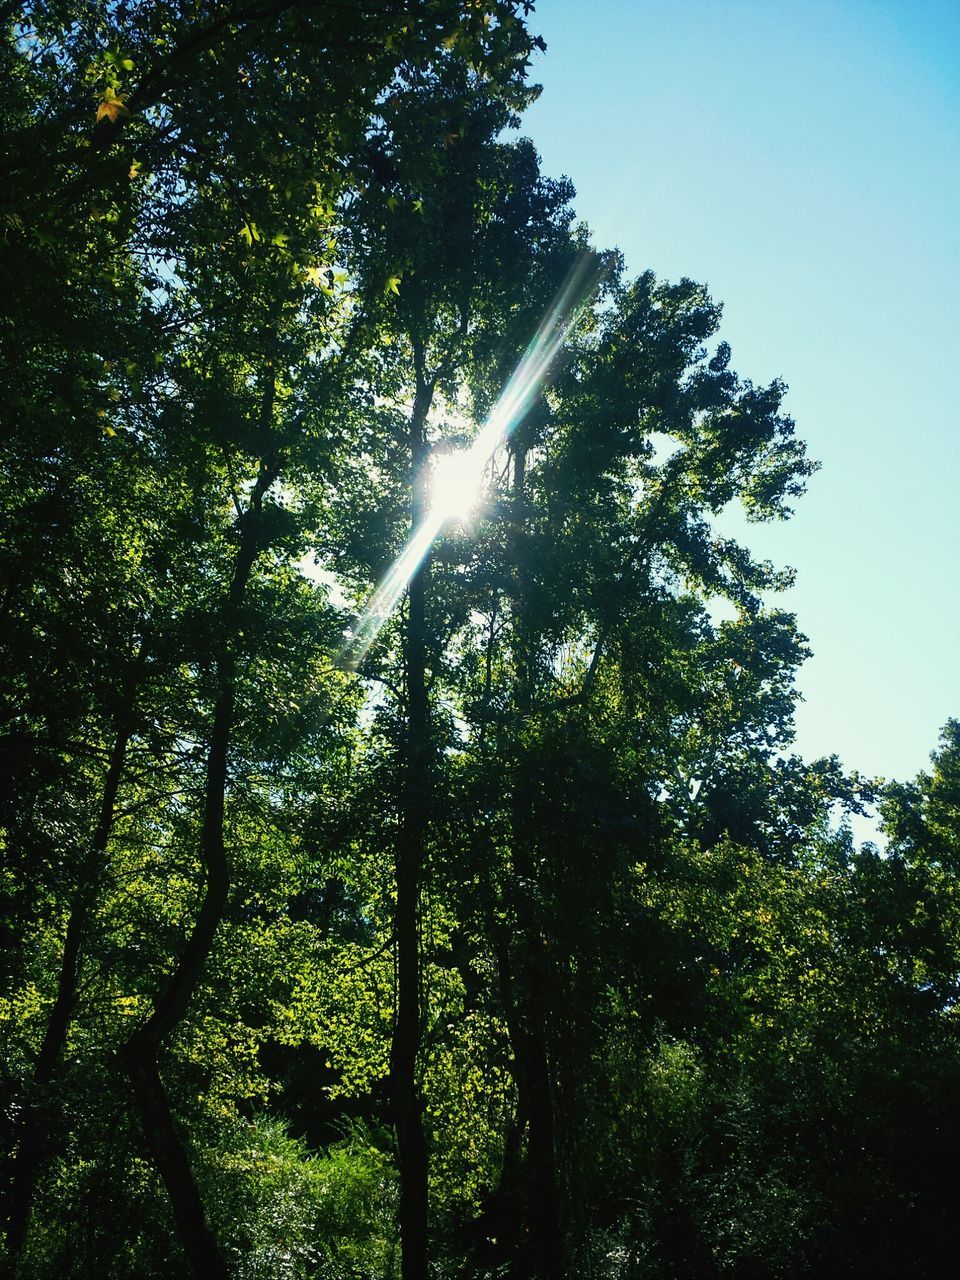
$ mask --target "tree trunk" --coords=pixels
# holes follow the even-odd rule
[[[242,603],[262,542],[260,524],[263,497],[279,472],[276,457],[261,463],[260,471],[241,524],[240,544],[224,611],[222,643],[217,662],[218,691],[207,758],[200,852],[205,874],[204,896],[194,927],[180,958],[147,1021],[127,1041],[120,1053],[129,1074],[148,1149],[169,1195],[180,1239],[197,1280],[226,1280],[228,1270],[206,1218],[200,1193],[172,1112],[160,1071],[160,1055],[165,1043],[184,1018],[201,978],[228,900],[230,872],[223,832],[228,754],[235,710],[236,645]],[[272,411],[272,392],[266,400]]]
[[[403,1280],[426,1280],[428,1273],[428,1163],[417,1074],[417,1061],[421,1032],[421,962],[419,937],[420,895],[427,839],[429,770],[429,711],[426,681],[426,633],[425,606],[428,565],[426,558],[411,580],[408,595],[408,617],[405,650],[408,719],[400,836],[396,864],[397,1004],[397,1014],[391,1053],[391,1085],[399,1154],[401,1259]],[[419,384],[410,431],[414,491],[412,525],[416,529],[426,513],[424,465],[426,460],[425,424],[433,389]]]
[[[494,1199],[499,1217],[498,1235],[505,1237],[503,1244],[522,1242],[527,1255],[525,1273],[541,1280],[560,1280],[565,1275],[561,1205],[557,1169],[554,1101],[548,1042],[553,986],[549,960],[540,931],[539,914],[534,896],[521,894],[513,899],[517,947],[515,964],[512,960],[508,927],[489,912],[488,924],[494,943],[500,997],[513,1057],[511,1071],[517,1092],[516,1108],[506,1136],[499,1183]],[[526,823],[521,817],[523,790],[521,783],[514,799],[514,811],[512,883],[532,885],[536,870],[525,841]]]
[[[561,1280],[563,1273],[562,1221],[556,1162],[556,1134],[547,1030],[551,1013],[551,962],[543,941],[543,911],[539,882],[541,878],[533,855],[534,833],[527,759],[521,750],[517,765],[512,806],[512,843],[513,883],[517,888],[517,988],[514,1013],[508,1024],[517,1065],[518,1112],[526,1118],[528,1139],[524,1166],[525,1200],[531,1255],[531,1274],[542,1280]],[[526,448],[516,439],[514,453],[514,534],[517,565],[516,636],[516,703],[522,717],[530,713],[533,703],[535,671],[533,648],[523,615],[528,591],[526,550],[523,545],[526,465]]]
[[[526,1054],[522,1045],[523,1030],[517,1010],[510,965],[508,940],[505,928],[491,919],[490,926],[494,937],[499,991],[509,1038],[514,1051],[511,1072],[517,1093],[515,1112],[506,1135],[497,1195],[506,1203],[515,1204],[521,1189],[523,1142],[528,1123],[527,1106],[529,1090],[525,1076]]]
[[[528,1138],[524,1171],[526,1211],[532,1259],[531,1274],[542,1280],[561,1280],[563,1272],[562,1223],[556,1161],[556,1142],[554,1110],[547,1030],[551,1011],[551,987],[550,962],[541,933],[538,905],[529,894],[527,903],[521,903],[518,931],[520,944],[519,967],[521,992],[519,1018],[512,1019],[514,1050],[517,1060],[518,1110],[526,1117]],[[514,812],[513,853],[515,877],[518,883],[533,886],[536,869],[527,844],[526,822]]]
[[[36,1063],[28,1101],[23,1110],[15,1137],[15,1154],[11,1178],[6,1245],[11,1264],[15,1266],[25,1242],[37,1178],[44,1154],[45,1138],[42,1114],[68,1033],[76,999],[82,949],[89,915],[94,905],[104,856],[114,820],[117,797],[132,729],[132,718],[127,713],[118,727],[110,755],[97,822],[87,854],[81,865],[77,888],[67,922],[56,993]]]

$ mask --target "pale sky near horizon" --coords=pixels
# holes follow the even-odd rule
[[[521,131],[538,145],[546,174],[570,176],[578,190],[575,206],[601,246],[619,245],[633,274],[649,268],[669,280],[687,276],[706,283],[725,309],[721,335],[731,343],[736,371],[760,384],[781,375],[791,388],[785,406],[821,467],[787,525],[749,527],[751,547],[798,572],[798,584],[778,601],[795,612],[815,654],[801,670],[797,746],[807,758],[833,753],[865,774],[908,779],[925,767],[947,717],[960,717],[960,506],[960,0],[723,0],[541,0],[529,21],[549,45],[532,70],[544,93],[525,116]]]

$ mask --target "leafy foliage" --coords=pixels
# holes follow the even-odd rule
[[[791,577],[718,533],[717,516],[734,503],[753,520],[783,519],[815,469],[784,410],[784,384],[757,387],[733,371],[717,304],[693,281],[628,280],[616,252],[597,252],[573,213],[571,184],[542,175],[534,147],[513,132],[529,100],[530,4],[512,0],[109,4],[42,0],[4,9],[0,67],[0,395],[2,399],[0,783],[0,1084],[7,1268],[17,1276],[393,1277],[477,1277],[894,1277],[950,1275],[951,1184],[939,1178],[960,1134],[959,724],[949,721],[929,775],[884,786],[792,753],[796,671],[808,645],[775,596]],[[448,523],[360,664],[344,661],[354,619],[430,505],[429,474],[474,437],[572,272],[594,282],[568,323],[564,348],[485,470],[476,513]],[[877,801],[888,847],[854,846],[846,817]]]

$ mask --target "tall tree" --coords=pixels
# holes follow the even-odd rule
[[[293,3],[233,9],[158,4],[134,11],[34,5],[8,27],[5,54],[19,82],[5,103],[6,242],[14,286],[7,300],[34,323],[7,330],[22,370],[46,363],[60,334],[85,368],[119,368],[90,394],[88,376],[77,373],[79,395],[89,404],[99,449],[124,431],[136,452],[186,459],[198,467],[207,532],[217,538],[218,507],[231,492],[238,511],[239,545],[227,588],[212,716],[204,832],[206,895],[191,940],[160,1003],[129,1052],[151,1142],[170,1189],[185,1186],[179,1217],[199,1268],[218,1265],[206,1244],[199,1204],[162,1095],[156,1052],[182,1018],[200,976],[226,902],[228,875],[222,835],[222,812],[234,699],[235,645],[242,602],[259,555],[278,532],[264,533],[264,503],[285,462],[301,477],[316,472],[317,418],[306,431],[289,403],[285,420],[310,443],[291,460],[288,440],[273,438],[278,398],[291,395],[291,372],[318,391],[307,366],[336,339],[327,315],[344,315],[343,291],[334,280],[336,204],[366,162],[368,119],[395,81],[432,62],[474,60],[513,93],[531,43],[511,4],[494,5],[485,16],[424,3],[404,9],[323,9]],[[12,607],[54,503],[70,500],[70,463],[57,459],[57,496],[13,510],[21,524],[7,581],[6,607]],[[133,342],[91,321],[115,312],[124,281],[128,294],[151,321],[152,350],[135,325]],[[35,379],[36,435],[21,452],[26,467],[44,467],[51,440],[42,379]],[[152,366],[169,411],[152,417],[148,434],[136,406],[143,389],[143,361]],[[56,261],[69,287],[65,321],[35,282]],[[86,908],[72,914],[63,965],[74,972]],[[261,138],[274,121],[278,92],[285,102],[278,151],[264,155]],[[22,1241],[30,1178],[25,1178],[10,1242],[16,1253]],[[262,409],[250,413],[242,378],[263,382]],[[51,1023],[58,1046],[65,1036],[60,1000]],[[203,69],[207,108],[198,112],[196,83]],[[244,515],[241,498],[252,454],[254,473]],[[61,399],[63,427],[69,429],[71,404]],[[57,444],[76,456],[74,442],[63,435]],[[100,854],[106,837],[99,829],[94,844]],[[16,386],[11,399],[30,408]],[[49,1077],[46,1051],[39,1076]],[[117,594],[101,583],[104,600]],[[91,877],[83,873],[85,902]]]
[[[594,920],[614,919],[630,883],[629,867],[660,825],[652,802],[677,793],[677,716],[694,712],[696,671],[683,649],[711,631],[701,601],[724,593],[743,610],[743,626],[762,632],[756,590],[771,584],[770,570],[712,534],[708,518],[736,496],[771,516],[811,470],[779,410],[780,388],[759,392],[730,373],[726,347],[710,358],[702,345],[716,327],[718,312],[695,285],[663,286],[648,276],[627,287],[613,277],[604,309],[580,326],[564,371],[512,442],[511,491],[484,547],[486,600],[476,604],[489,618],[485,655],[469,667],[484,687],[468,701],[480,778],[476,803],[483,813],[505,805],[501,870],[487,867],[500,887],[489,919],[509,922],[497,931],[504,1017],[514,1043],[518,1095],[517,1130],[527,1135],[518,1209],[531,1243],[527,1266],[536,1274],[560,1275],[575,1263],[576,1240],[564,1241],[560,1223],[573,1224],[579,1193],[575,1179],[564,1207],[561,1168],[574,1171],[577,1122],[573,1100],[584,1093],[582,1052],[600,975],[584,980],[598,960]],[[767,650],[773,697],[796,655],[771,626]],[[567,778],[571,812],[557,793],[557,778]],[[600,954],[617,955],[618,943],[608,935]],[[578,1010],[571,997],[579,985],[585,1004]]]
[[[541,180],[532,148],[495,141],[510,117],[510,107],[490,95],[475,74],[456,64],[435,77],[422,77],[384,107],[376,154],[379,170],[356,210],[366,297],[364,322],[397,335],[371,388],[384,408],[379,417],[389,434],[372,445],[378,455],[400,444],[408,496],[407,533],[411,538],[425,525],[431,508],[431,460],[463,438],[464,388],[487,372],[491,351],[500,348],[497,372],[504,378],[576,254],[568,233],[567,186]],[[410,578],[398,660],[402,676],[387,686],[402,686],[405,726],[400,743],[396,882],[397,1010],[391,1057],[391,1084],[400,1158],[403,1271],[408,1278],[427,1274],[427,1154],[418,1063],[422,1034],[423,977],[421,900],[427,865],[442,739],[432,721],[430,689],[444,663],[449,601],[431,598],[429,550]]]

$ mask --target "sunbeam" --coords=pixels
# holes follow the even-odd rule
[[[504,443],[527,412],[561,348],[579,307],[595,286],[598,276],[598,258],[586,251],[579,256],[518,365],[497,400],[481,430],[468,449],[449,456],[450,473],[443,491],[438,485],[427,515],[413,533],[350,631],[339,656],[340,666],[356,671],[396,607],[411,578],[425,558],[445,522],[463,514],[471,506],[480,487],[484,469],[499,446]]]
[[[482,485],[482,470],[478,472],[468,451],[459,450],[437,454],[432,461],[429,482],[429,498],[430,510],[442,516],[444,522],[464,519],[474,511],[478,504]]]

